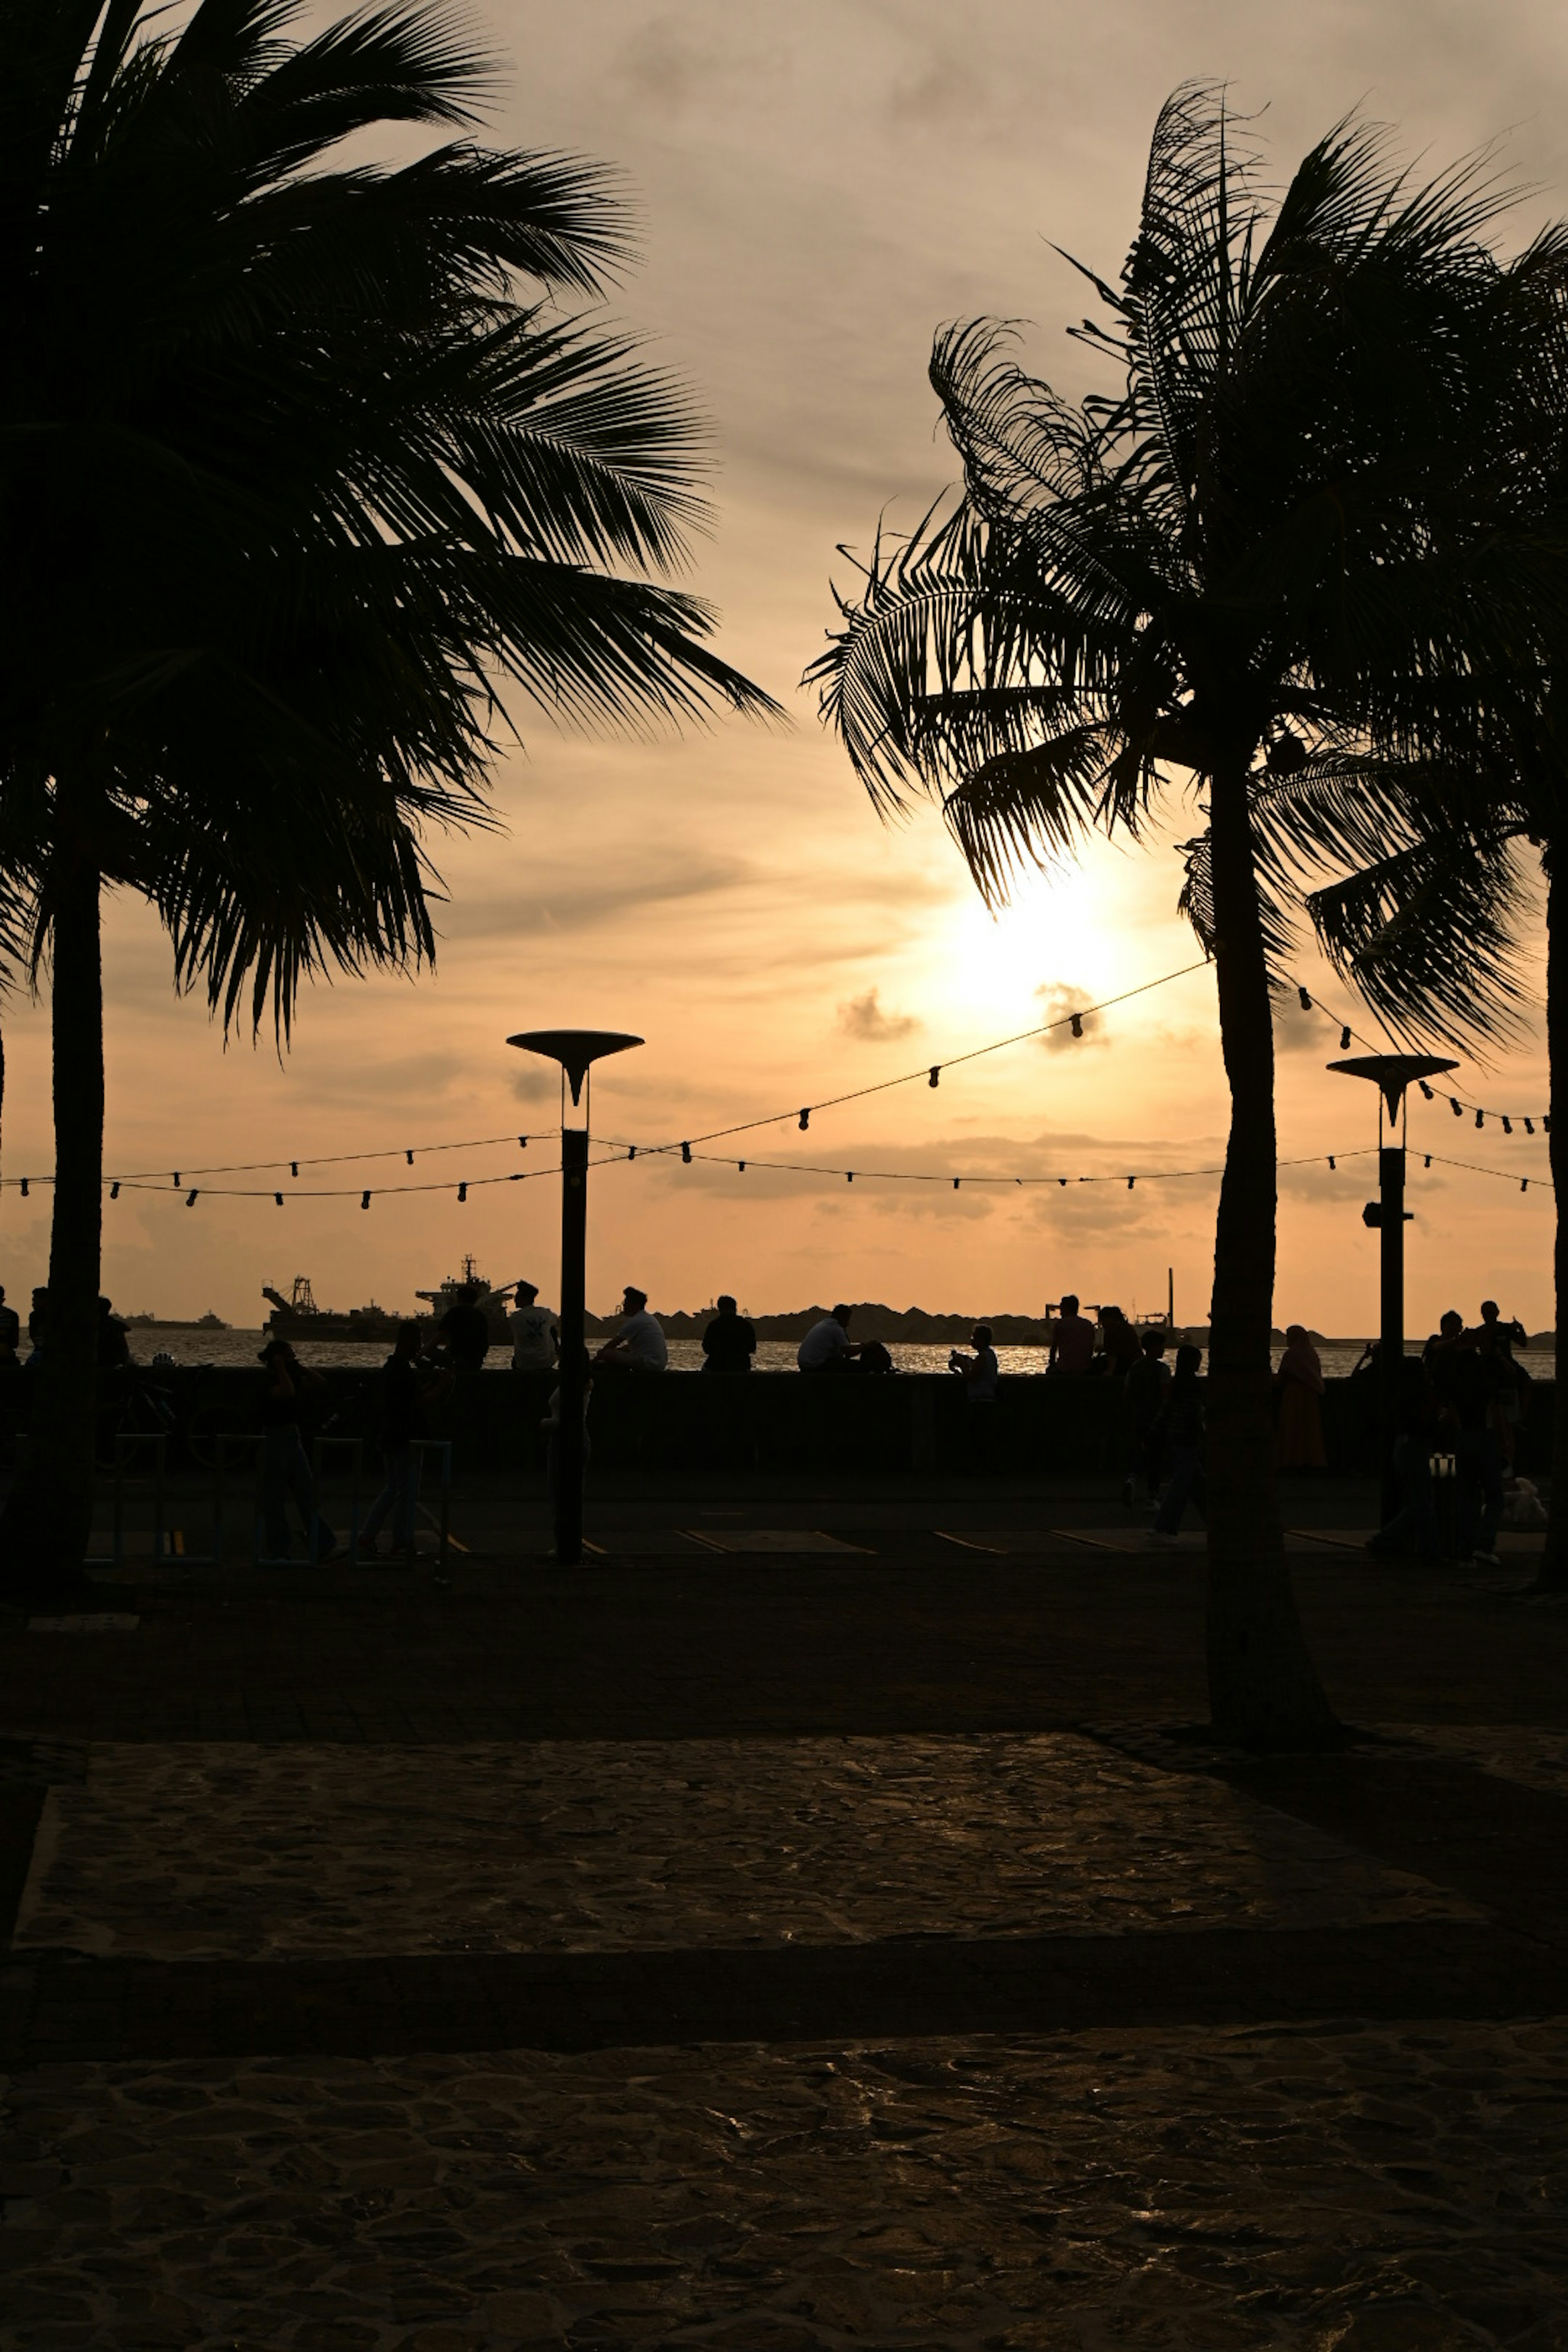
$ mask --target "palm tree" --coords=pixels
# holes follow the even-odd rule
[[[662,583],[700,521],[701,432],[679,390],[638,362],[625,338],[557,308],[560,296],[596,297],[629,254],[627,225],[601,173],[574,159],[489,151],[458,135],[397,170],[361,162],[365,134],[397,122],[464,129],[489,73],[439,5],[383,5],[302,36],[300,0],[204,0],[177,32],[141,0],[0,0],[0,286],[10,337],[0,399],[0,860],[10,908],[51,973],[57,1171],[46,1347],[30,1461],[0,1526],[12,1589],[58,1588],[79,1575],[89,1524],[103,1102],[100,908],[106,885],[143,894],[169,926],[180,985],[202,985],[223,1017],[289,1024],[300,982],[315,970],[420,961],[433,955],[427,828],[486,822],[485,774],[512,700],[591,725],[770,706],[704,643],[713,617],[697,599]]]
[[[1443,558],[1479,541],[1482,484],[1467,445],[1507,282],[1484,238],[1500,201],[1472,165],[1419,188],[1401,180],[1376,133],[1342,123],[1309,152],[1268,220],[1218,94],[1190,85],[1166,101],[1153,135],[1137,236],[1118,287],[1087,273],[1109,319],[1077,331],[1119,372],[1120,389],[1072,404],[1021,370],[995,325],[953,328],[938,336],[931,373],[965,474],[963,500],[876,551],[813,674],[859,776],[885,813],[920,791],[937,794],[981,889],[1000,898],[1019,861],[1068,853],[1096,827],[1138,838],[1171,793],[1197,793],[1207,816],[1185,903],[1214,959],[1231,1119],[1216,1221],[1209,1384],[1208,1680],[1215,1730],[1254,1746],[1321,1744],[1337,1732],[1301,1634],[1288,1574],[1271,1459],[1269,1335],[1275,1265],[1276,1146],[1271,992],[1288,941],[1295,878],[1257,822],[1260,796],[1308,760],[1339,761],[1340,790],[1317,796],[1316,846],[1361,866],[1376,851],[1375,798],[1358,778],[1373,718],[1419,707],[1426,677],[1455,676],[1469,656],[1482,605],[1478,572]]]

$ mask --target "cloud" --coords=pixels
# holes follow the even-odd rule
[[[452,903],[446,925],[447,936],[470,942],[489,939],[516,939],[521,931],[570,932],[588,929],[620,916],[639,914],[656,906],[709,898],[735,888],[753,878],[753,870],[744,860],[672,849],[658,853],[639,845],[621,870],[603,853],[593,866],[541,873],[536,869],[520,869],[516,893],[482,895],[468,890]]]
[[[873,986],[863,996],[842,1002],[837,1008],[838,1026],[850,1036],[866,1042],[889,1042],[911,1034],[922,1025],[914,1016],[886,1012],[880,1005],[879,987]]]
[[[1044,1050],[1054,1053],[1070,1051],[1081,1045],[1104,1045],[1108,1041],[1103,1024],[1103,1016],[1088,1011],[1093,1001],[1088,991],[1064,982],[1043,985],[1035,992],[1041,1003],[1043,1022],[1061,1024],[1039,1040]],[[1072,1015],[1081,1015],[1079,1035],[1068,1023]]]

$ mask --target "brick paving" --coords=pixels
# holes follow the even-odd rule
[[[0,1915],[16,1932],[0,1970],[3,2346],[480,2352],[692,2343],[746,2352],[1142,2346],[1388,2352],[1568,2346],[1566,1610],[1529,1604],[1501,1580],[1303,1551],[1295,1570],[1312,1645],[1357,1740],[1332,1758],[1244,1759],[1201,1736],[1201,1563],[1128,1553],[1110,1491],[836,1487],[605,1494],[596,1565],[571,1577],[544,1563],[539,1496],[500,1485],[459,1497],[454,1585],[385,1571],[144,1572],[98,1596],[136,1629],[63,1637],[0,1627]],[[636,1538],[820,1528],[853,1553],[633,1551]],[[1355,1526],[1365,1497],[1328,1486],[1291,1507],[1294,1525]],[[1100,1524],[1118,1545],[1051,1549],[1037,1532]],[[940,1531],[1002,1528],[993,1552],[966,1555]]]

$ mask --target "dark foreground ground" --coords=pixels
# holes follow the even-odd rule
[[[0,1626],[0,2037],[5,2081],[4,2345],[453,2352],[690,2343],[745,2352],[997,2347],[1543,2347],[1568,2346],[1568,1609],[1522,1597],[1532,1566],[1521,1539],[1493,1575],[1370,1563],[1352,1547],[1371,1491],[1329,1481],[1290,1494],[1296,1582],[1311,1646],[1354,1742],[1332,1758],[1261,1760],[1215,1751],[1203,1737],[1202,1559],[1147,1551],[1109,1484],[622,1479],[595,1493],[588,1566],[555,1570],[534,1483],[477,1480],[456,1500],[451,1585],[418,1570],[128,1568],[100,1581],[100,1622]]]

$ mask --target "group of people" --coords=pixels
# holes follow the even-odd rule
[[[1468,1327],[1458,1309],[1446,1312],[1419,1358],[1405,1358],[1400,1364],[1393,1459],[1402,1489],[1401,1506],[1367,1547],[1375,1553],[1437,1558],[1446,1553],[1489,1568],[1499,1564],[1496,1551],[1529,1380],[1514,1351],[1527,1349],[1528,1337],[1518,1320],[1504,1320],[1495,1300],[1482,1302],[1479,1325]],[[1452,1517],[1438,1512],[1437,1486],[1452,1480]],[[1377,1350],[1369,1348],[1352,1378],[1377,1370]]]

